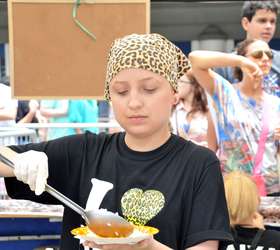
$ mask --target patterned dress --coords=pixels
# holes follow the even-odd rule
[[[172,132],[188,140],[190,140],[197,144],[207,147],[208,143],[207,142],[207,135],[208,123],[206,114],[200,113],[202,112],[197,112],[194,116],[190,121],[187,121],[186,116],[187,118],[187,111],[186,111],[182,102],[180,102],[176,107],[174,111],[173,112],[171,119]]]
[[[258,148],[258,144],[262,128],[263,102],[257,103],[254,99],[246,97],[236,88],[221,76],[217,75],[216,77],[214,94],[210,99],[208,95],[210,111],[215,125],[218,142],[218,156],[221,162],[222,170],[228,172],[239,169],[251,174],[253,173],[254,159]],[[279,145],[279,141],[275,141],[274,136],[274,131],[276,127],[280,127],[280,99],[275,96],[264,93],[263,100],[266,100],[269,106],[269,131],[267,139],[265,143],[265,150],[262,163],[261,172],[265,179],[266,187],[268,193],[279,192],[279,162],[277,162],[277,145]]]

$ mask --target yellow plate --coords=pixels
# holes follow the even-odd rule
[[[143,233],[149,234],[150,235],[154,235],[158,233],[159,231],[158,229],[153,227],[147,226],[135,226],[134,224],[134,228],[139,231]]]
[[[147,226],[135,226],[134,224],[134,230],[136,230],[142,233],[150,235],[154,235],[158,233],[159,231],[158,229],[153,227]],[[81,227],[76,228],[72,230],[71,229],[71,233],[76,236],[84,236],[92,232],[87,226],[83,226]]]
[[[159,230],[155,228],[146,226],[133,226],[135,227],[133,233],[127,237],[113,238],[109,238],[101,237],[93,233],[87,226],[83,226],[83,227],[76,228],[72,230],[71,231],[75,238],[82,240],[91,241],[95,242],[97,244],[135,244],[141,241],[149,238],[153,235],[159,232]]]
[[[83,227],[79,227],[71,230],[71,233],[76,236],[81,235],[79,236],[88,235],[86,234],[90,233],[90,229],[86,226],[81,226]]]

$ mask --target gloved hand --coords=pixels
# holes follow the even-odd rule
[[[31,150],[23,153],[18,154],[13,160],[14,164],[14,173],[17,179],[29,185],[31,190],[35,191],[35,195],[40,195],[45,190],[45,186],[47,182],[48,174],[48,160],[47,155],[43,152],[35,151]]]

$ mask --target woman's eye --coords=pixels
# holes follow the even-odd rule
[[[145,88],[144,90],[149,93],[152,93],[156,91],[156,88]]]
[[[124,95],[129,91],[125,90],[123,91],[117,91],[117,94],[122,95]]]

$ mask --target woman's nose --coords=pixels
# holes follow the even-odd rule
[[[266,53],[263,53],[262,60],[266,60],[267,61],[271,59],[269,58],[267,54],[266,56]]]
[[[136,109],[142,106],[143,104],[143,102],[140,94],[138,93],[133,93],[133,91],[130,95],[128,102],[128,106],[133,109]]]

